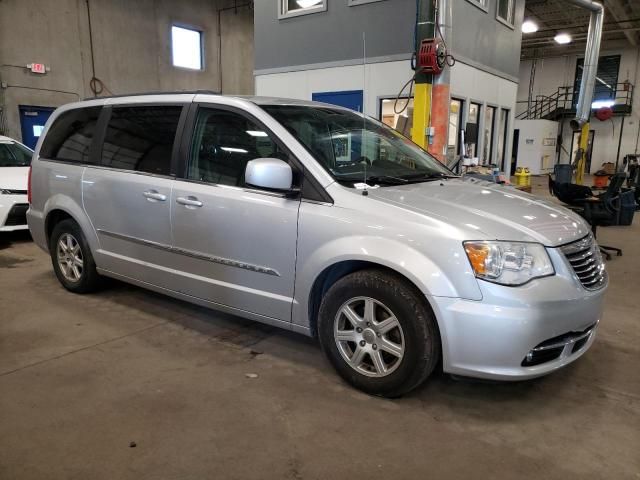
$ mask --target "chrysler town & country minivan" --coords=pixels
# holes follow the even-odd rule
[[[509,380],[528,379],[552,372],[579,358],[593,343],[608,279],[599,250],[586,222],[569,210],[506,186],[465,182],[415,144],[381,123],[344,108],[319,103],[256,97],[225,97],[201,92],[105,98],[74,103],[59,108],[50,118],[35,150],[30,177],[28,223],[35,242],[50,254],[56,276],[65,288],[78,294],[95,290],[105,275],[184,300],[317,337],[330,362],[344,379],[367,393],[395,397],[420,385],[440,362],[444,372],[464,376]]]

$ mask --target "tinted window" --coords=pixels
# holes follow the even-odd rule
[[[40,151],[40,158],[60,160],[83,163],[91,163],[89,159],[89,150],[101,107],[91,107],[71,110],[60,115],[54,122],[47,134]]]
[[[180,115],[182,110],[182,106],[135,106],[131,107],[113,107],[108,125],[102,151],[102,165],[115,168],[132,170],[162,175],[169,175],[172,155],[172,151]]]
[[[250,120],[236,113],[222,110],[205,108],[198,111],[194,137],[192,142],[188,173],[188,178],[196,180],[226,185],[240,186],[244,184],[244,174],[247,162],[257,158],[279,158],[286,161],[288,157],[277,145],[268,132]]]
[[[15,143],[0,143],[0,167],[6,167],[29,166],[31,162],[32,155],[32,151],[22,145]]]

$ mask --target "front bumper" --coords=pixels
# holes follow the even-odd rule
[[[597,327],[602,316],[604,294],[606,286],[596,291],[587,291],[579,282],[564,256],[556,249],[548,249],[556,271],[554,276],[535,280],[521,287],[507,287],[479,280],[483,298],[480,302],[455,298],[433,297],[433,304],[441,332],[444,371],[457,375],[500,380],[519,380],[538,377],[555,371],[574,361],[587,351],[595,339]],[[525,361],[540,353],[540,347],[555,345],[557,349],[543,361]]]
[[[28,229],[26,218],[26,212],[28,208],[27,196],[23,194],[18,194],[16,195],[0,195],[0,232],[20,230],[24,230]]]

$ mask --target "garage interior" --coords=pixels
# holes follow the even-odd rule
[[[506,184],[562,206],[549,181],[569,172],[569,182],[603,193],[619,174],[626,178],[616,195],[627,200],[610,224],[597,227],[598,244],[615,246],[625,253],[606,260],[609,283],[595,343],[580,359],[549,375],[516,383],[481,380],[446,374],[440,365],[423,386],[398,399],[379,398],[358,391],[335,375],[316,339],[184,302],[115,280],[96,293],[75,296],[57,282],[49,255],[34,244],[28,230],[0,231],[0,479],[227,478],[459,478],[640,479],[640,337],[636,282],[640,271],[640,222],[637,218],[640,100],[634,89],[640,79],[640,4],[632,0],[316,0],[186,0],[182,2],[105,0],[0,0],[0,134],[34,149],[50,115],[62,105],[84,99],[148,92],[206,91],[226,95],[254,95],[320,101],[359,111],[397,130],[463,177]],[[584,121],[577,126],[592,46],[589,25],[602,2],[604,19]],[[436,70],[416,70],[415,39],[445,39],[446,56],[432,57]]]

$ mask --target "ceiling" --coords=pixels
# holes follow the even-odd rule
[[[526,0],[524,18],[534,20],[538,25],[539,29],[536,33],[523,34],[523,39],[521,55],[522,59],[556,56],[583,52],[585,47],[590,11],[575,6],[564,0]],[[600,0],[605,8],[603,35],[601,49],[616,49],[640,46],[640,0]],[[569,44],[563,45],[556,44],[553,39],[556,34],[562,32],[568,32],[574,40]]]

